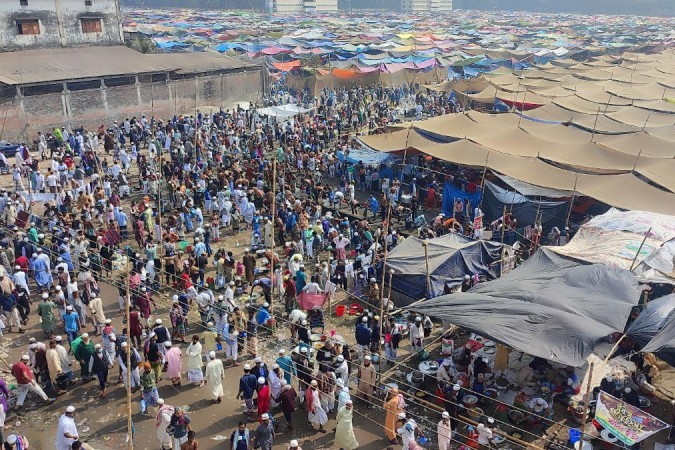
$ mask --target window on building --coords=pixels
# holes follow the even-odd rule
[[[89,18],[87,19],[81,19],[82,31],[84,33],[102,33],[101,19],[95,18],[96,19]]]
[[[28,0],[20,0],[20,6],[28,6]]]
[[[92,0],[84,0],[85,6],[92,6]]]
[[[17,26],[17,30],[19,35],[40,35],[40,28],[39,21],[35,19],[21,19],[16,22]]]

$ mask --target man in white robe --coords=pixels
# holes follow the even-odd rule
[[[336,436],[334,446],[336,448],[341,448],[345,450],[353,450],[359,447],[359,445],[355,437],[352,420],[353,418],[353,404],[351,400],[348,400],[345,405],[338,411],[336,421],[337,419]]]
[[[306,391],[305,395],[306,403],[306,408],[308,412],[308,420],[311,425],[319,425],[319,432],[324,433],[326,432],[325,425],[328,420],[326,412],[322,409],[320,399],[320,394],[318,390],[318,384],[316,380],[312,380],[309,387]]]
[[[216,355],[215,351],[211,351],[209,354],[210,361],[206,364],[206,371],[205,378],[211,397],[213,403],[220,403],[224,394],[222,385],[222,381],[224,377],[224,369],[221,359],[216,359]]]
[[[187,368],[187,376],[188,382],[193,383],[201,387],[203,383],[204,378],[202,370],[203,365],[202,356],[202,345],[197,336],[188,347],[186,351],[188,359]]]
[[[161,398],[157,400],[158,408],[159,408],[156,417],[155,425],[156,429],[156,435],[160,442],[160,449],[165,450],[172,449],[172,436],[167,431],[167,427],[169,427],[175,408],[172,406],[165,404],[165,400]]]

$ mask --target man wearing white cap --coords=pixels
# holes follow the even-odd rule
[[[319,432],[326,433],[325,424],[327,423],[328,419],[326,412],[322,409],[320,401],[320,394],[318,390],[318,384],[316,380],[312,380],[309,388],[305,391],[306,409],[308,413],[308,420],[310,424],[319,426]]]
[[[358,390],[362,399],[368,404],[368,408],[373,407],[370,403],[372,400],[377,373],[374,366],[371,362],[371,357],[367,354],[364,358],[364,363],[358,369],[358,379],[359,377]]]
[[[476,430],[478,434],[478,440],[477,438],[478,443],[481,447],[479,448],[490,448],[491,442],[494,437],[493,431],[487,426],[481,423],[477,426]]]
[[[42,320],[41,321],[41,326],[46,336],[49,338],[52,336],[56,326],[55,314],[54,313],[55,304],[49,300],[49,295],[46,291],[42,295],[42,301],[38,305],[38,314]]]
[[[252,438],[253,448],[259,448],[262,450],[272,450],[275,435],[274,426],[268,413],[264,413],[261,417],[261,422]]]
[[[26,396],[29,390],[35,393],[44,401],[55,401],[55,399],[50,399],[35,380],[32,369],[27,365],[29,361],[29,356],[24,354],[19,361],[12,366],[11,374],[16,378],[17,384],[17,399],[16,404],[17,408],[21,407],[25,401]]]
[[[224,394],[223,390],[222,381],[224,377],[224,368],[221,360],[216,358],[215,351],[211,351],[209,354],[210,361],[206,364],[205,377],[206,383],[210,393],[212,403],[220,403]]]
[[[108,375],[108,371],[113,365],[113,361],[109,354],[105,352],[101,344],[95,344],[95,351],[89,361],[89,373],[94,375],[98,378],[100,389],[100,397],[102,398],[106,397],[106,387]]]
[[[7,437],[3,449],[8,450],[23,450],[29,448],[29,444],[28,440],[24,437],[16,434],[12,434]]]
[[[439,450],[451,450],[452,430],[450,419],[450,415],[446,410],[442,414],[441,419],[437,425],[437,438]]]
[[[119,351],[117,356],[117,360],[120,366],[120,370],[122,371],[122,378],[126,387],[127,383],[127,352],[132,352],[129,356],[130,360],[131,374],[131,388],[134,393],[140,386],[140,378],[139,365],[141,361],[140,355],[136,349],[134,348],[129,349],[129,343],[125,341],[120,343]]]
[[[172,448],[172,437],[167,431],[167,427],[169,427],[175,408],[172,406],[165,403],[164,399],[160,398],[156,401],[159,407],[156,416],[155,424],[157,437],[160,442],[160,450],[168,450]]]
[[[75,406],[68,406],[66,409],[64,414],[59,417],[58,426],[56,437],[56,450],[70,450],[72,443],[79,439],[79,435],[74,417],[75,410]]]
[[[412,418],[407,420],[407,421],[402,427],[398,428],[397,433],[401,436],[402,440],[402,450],[413,450],[418,448],[415,437],[415,433],[418,433],[423,436],[423,435],[416,422]]]
[[[104,326],[106,321],[106,317],[103,308],[102,300],[100,297],[96,297],[91,299],[88,306],[90,311],[92,315],[92,318],[95,324],[95,334],[100,334],[102,329]]]
[[[294,439],[289,442],[289,447],[288,445],[287,450],[302,450],[301,446],[300,448],[299,446],[299,442],[296,440]]]
[[[336,434],[334,446],[337,448],[341,448],[345,450],[354,450],[359,446],[354,433],[352,419],[353,421],[353,403],[350,398],[343,407],[339,409],[336,420],[337,420]]]
[[[68,352],[62,344],[63,341],[62,336],[56,336],[54,339],[56,344],[55,348],[59,356],[63,375],[66,376],[67,380],[71,382],[73,378],[72,365],[72,361]]]

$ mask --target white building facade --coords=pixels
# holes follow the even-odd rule
[[[35,48],[64,47],[91,45],[123,45],[123,36],[121,24],[122,18],[119,0],[1,0],[0,5],[0,51],[10,51]]]
[[[403,12],[418,13],[440,13],[452,11],[453,1],[451,0],[401,0],[401,8]]]
[[[338,12],[338,0],[274,0],[274,12],[285,14],[300,13],[319,13]]]

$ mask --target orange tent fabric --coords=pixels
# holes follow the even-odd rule
[[[279,70],[283,71],[284,72],[288,72],[292,70],[294,68],[302,66],[300,60],[292,60],[294,61],[282,62],[273,62],[272,65]]]

